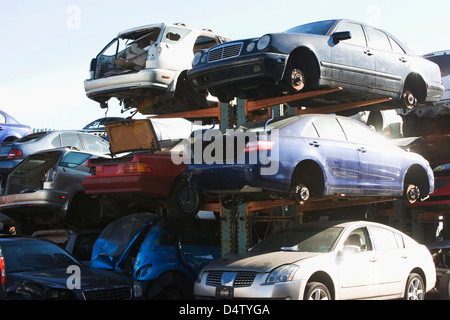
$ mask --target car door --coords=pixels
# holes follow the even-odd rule
[[[220,234],[218,221],[212,220],[193,220],[191,221],[183,221],[182,226],[180,229],[180,237],[178,247],[179,252],[182,263],[191,271],[194,279],[203,267],[214,260],[219,258],[221,254],[220,245]]]
[[[375,254],[369,234],[366,228],[362,227],[354,230],[349,234],[343,242],[343,245],[336,261],[338,263],[340,299],[359,299],[375,297],[379,295],[380,283],[380,265],[376,258]]]
[[[361,24],[350,22],[343,22],[338,26],[334,32],[342,32],[349,31],[351,35],[350,39],[340,41],[331,48],[331,56],[333,72],[332,71],[333,79],[337,85],[341,84],[349,84],[372,88],[375,87],[376,79],[375,66],[375,62],[373,54],[367,46],[366,36]]]
[[[380,270],[380,296],[384,296],[396,294],[400,294],[403,290],[402,279],[406,279],[410,271],[407,268],[407,258],[408,258],[401,235],[390,230],[381,227],[369,226],[368,228],[373,241],[376,257]]]
[[[382,31],[377,29],[365,26],[365,28],[368,35],[369,47],[375,60],[376,80],[376,88],[399,96],[402,92],[403,81],[402,81],[409,66],[408,58],[405,52],[397,42]]]
[[[385,139],[373,130],[357,121],[339,117],[339,121],[343,128],[348,139],[354,143],[357,150],[359,164],[358,175],[358,187],[361,193],[368,195],[397,195],[402,193],[401,168],[401,159],[400,154],[401,150],[393,146]]]
[[[327,185],[329,189],[329,193],[344,192],[354,192],[358,182],[358,156],[356,148],[353,143],[348,142],[341,127],[335,117],[317,117],[312,122],[318,134],[318,138],[310,137],[305,137],[309,150],[320,161],[325,172]]]

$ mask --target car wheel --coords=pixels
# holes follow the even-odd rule
[[[439,295],[441,300],[450,300],[450,271],[447,271],[442,277],[439,284]]]
[[[424,282],[421,276],[415,273],[411,273],[409,276],[407,281],[405,293],[404,300],[424,300],[425,294]]]
[[[290,62],[284,76],[283,81],[287,90],[287,93],[296,93],[304,89],[306,83],[306,79],[305,75],[300,66],[296,66],[291,62]]]
[[[402,105],[408,109],[414,108],[413,107],[417,104],[417,100],[413,93],[409,90],[407,89],[403,92],[402,97]]]
[[[306,288],[304,298],[306,300],[331,300],[331,296],[329,291],[327,287],[323,284],[319,282],[311,282],[306,285]]]
[[[190,184],[184,179],[178,179],[175,183],[169,196],[167,205],[170,212],[177,215],[188,216],[195,216],[199,211],[202,199],[201,193],[200,189],[196,188]]]
[[[302,184],[298,184],[295,186],[294,193],[294,197],[296,202],[299,203],[304,203],[308,200],[310,196],[310,192],[308,187],[306,185]]]
[[[411,204],[417,201],[420,197],[420,190],[418,186],[412,184],[408,184],[405,189],[405,198],[407,202]]]

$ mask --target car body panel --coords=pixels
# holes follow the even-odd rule
[[[187,99],[198,108],[209,106],[211,102],[217,104],[217,99],[198,94],[187,86],[187,91],[183,91],[187,83],[181,73],[191,68],[192,60],[195,52],[227,40],[209,30],[201,30],[193,29],[181,24],[171,24],[159,23],[130,29],[122,32],[105,47],[91,62],[91,78],[85,80],[84,85],[87,97],[99,102],[104,106],[111,97],[115,97],[121,100],[127,108],[136,107],[143,114],[167,113],[174,108],[181,108],[176,104],[170,104],[169,101],[177,97],[177,92],[183,98]],[[148,100],[152,100],[152,104],[148,104]],[[171,109],[166,109],[169,104]],[[199,104],[200,100],[204,105]]]
[[[188,71],[188,77],[192,80],[194,87],[200,90],[208,90],[214,95],[218,96],[220,100],[227,101],[233,97],[256,99],[279,95],[285,91],[283,79],[288,68],[290,59],[299,51],[312,53],[313,57],[308,63],[319,70],[310,74],[317,74],[318,78],[313,81],[312,86],[343,87],[344,91],[333,96],[329,103],[348,102],[349,97],[361,100],[371,97],[392,97],[397,105],[402,98],[407,76],[411,74],[419,74],[426,83],[425,92],[420,95],[421,102],[434,102],[440,99],[444,91],[441,81],[439,67],[435,64],[416,56],[390,34],[355,21],[339,19],[318,22],[296,27],[281,33],[271,33],[259,38],[270,37],[268,46],[260,50],[255,49],[258,38],[231,41],[211,48],[204,54],[207,56],[216,51],[239,44],[241,49],[222,59],[207,60],[208,58],[198,59],[199,63],[193,65],[192,69]],[[371,38],[365,35],[370,31],[381,33],[390,49],[380,47],[378,43],[371,42]],[[307,30],[308,25],[326,25],[317,34],[315,30]],[[358,38],[355,29],[347,26],[357,26],[362,38]],[[306,99],[307,105],[314,106],[314,99]],[[348,37],[338,39],[337,35],[347,33]],[[318,103],[323,104],[326,100],[318,98]],[[351,91],[357,91],[356,97],[352,97]],[[253,50],[246,50],[250,44]]]
[[[262,242],[263,250],[257,246],[248,253],[235,256],[226,256],[211,263],[204,268],[194,286],[194,293],[198,298],[277,299],[303,299],[306,286],[309,281],[321,281],[317,278],[310,280],[316,274],[321,273],[322,282],[325,277],[331,279],[326,284],[334,299],[375,299],[398,298],[404,295],[408,275],[415,270],[420,270],[426,284],[424,289],[426,293],[434,287],[436,274],[431,256],[427,249],[399,231],[381,224],[358,221],[349,222],[337,221],[323,221],[314,223],[304,223],[296,227],[281,230],[278,235],[271,236]],[[280,236],[314,226],[326,232],[337,227],[338,234],[330,238],[331,233],[327,235],[316,230],[317,243],[309,236],[296,246],[290,247],[288,241],[282,242]],[[295,271],[289,279],[278,281],[272,280],[273,272],[283,266],[294,266]],[[350,234],[365,234],[364,241],[360,245],[361,250],[351,251],[353,246],[347,242]],[[391,244],[397,249],[386,249],[388,245],[384,247],[380,233],[387,233],[391,238]],[[391,264],[403,260],[396,267],[396,271],[392,273]],[[244,282],[240,280],[245,274],[248,280]],[[382,230],[375,236],[375,229]],[[308,247],[315,242],[317,247]],[[287,248],[276,249],[286,244]]]
[[[20,123],[10,115],[3,111],[0,111],[0,142],[6,142],[13,141],[27,134],[31,133],[31,127]]]
[[[184,278],[192,283],[201,269],[207,264],[220,256],[220,248],[218,244],[218,223],[214,221],[188,220],[175,220],[171,217],[161,217],[148,213],[140,213],[126,216],[112,223],[106,227],[95,243],[92,254],[91,267],[112,270],[116,272],[128,274],[136,280],[140,281],[147,292],[152,289],[152,281],[168,273],[182,273]],[[211,228],[216,225],[216,232]]]
[[[6,267],[6,283],[0,290],[2,299],[16,298],[31,300],[70,299],[86,300],[97,299],[133,299],[133,283],[130,278],[103,270],[92,270],[82,265],[68,253],[49,241],[34,238],[2,237],[0,243]],[[69,267],[79,268],[79,283],[71,288],[67,287],[72,273],[68,272]]]

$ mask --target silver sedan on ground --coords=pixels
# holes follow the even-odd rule
[[[436,279],[435,267],[430,253],[427,248],[401,232],[385,225],[364,221],[343,222],[339,221],[320,221],[301,224],[295,227],[283,229],[266,238],[249,252],[241,255],[228,255],[207,265],[199,275],[194,288],[194,293],[197,298],[238,299],[246,298],[255,299],[310,299],[314,300],[339,299],[385,299],[402,298],[410,300],[423,300],[426,293],[434,287]]]

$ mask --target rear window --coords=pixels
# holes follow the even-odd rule
[[[65,154],[60,163],[60,166],[69,168],[73,168],[77,167],[82,164],[88,159],[91,157],[91,154],[82,153],[74,152],[69,152]]]

